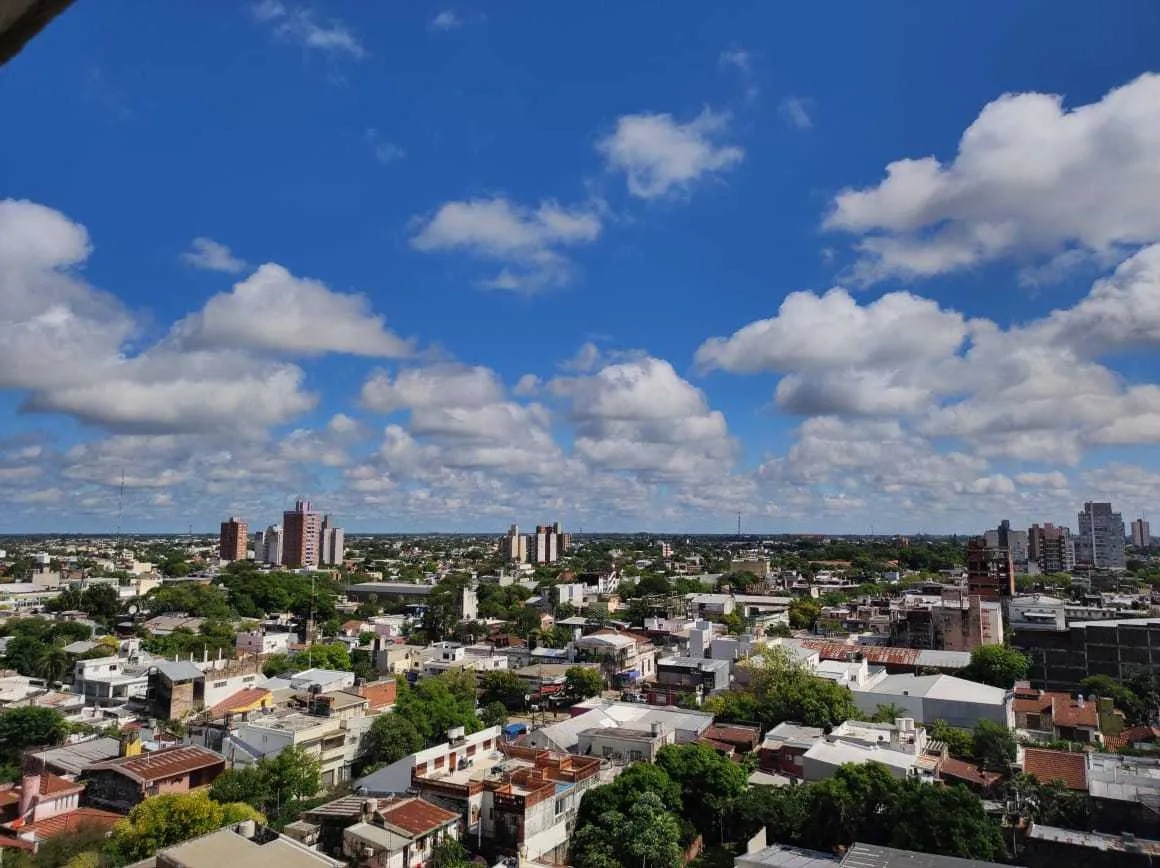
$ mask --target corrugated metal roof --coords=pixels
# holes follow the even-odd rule
[[[90,766],[90,771],[103,770],[115,771],[143,783],[179,776],[197,770],[225,763],[224,757],[209,749],[191,745],[187,745],[135,756],[118,758]]]
[[[994,862],[945,856],[859,843],[855,843],[841,862],[841,868],[982,868],[999,864]]]

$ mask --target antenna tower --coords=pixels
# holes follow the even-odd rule
[[[739,540],[741,538],[742,518],[742,513],[739,511],[737,515],[737,534]]]
[[[116,528],[117,548],[123,551],[123,544],[122,529],[125,483],[125,475],[124,468],[122,468],[119,488],[118,507],[118,511]]]

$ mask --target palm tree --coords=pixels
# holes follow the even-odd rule
[[[68,671],[70,663],[69,656],[60,645],[47,646],[36,661],[36,672],[52,685],[59,684],[61,680]]]

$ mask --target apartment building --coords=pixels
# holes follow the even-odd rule
[[[231,517],[226,521],[221,523],[219,541],[219,559],[224,562],[246,560],[248,553],[248,526],[245,520],[237,517]]]
[[[269,713],[258,714],[240,722],[224,737],[222,751],[232,767],[255,765],[264,757],[272,757],[289,747],[297,747],[318,760],[322,787],[331,788],[349,779],[352,766],[362,753],[365,735],[376,715],[370,711],[368,698],[341,690],[331,692],[305,694],[297,705]]]
[[[290,569],[315,568],[319,566],[321,553],[320,548],[322,515],[312,509],[309,501],[297,500],[294,509],[283,512],[282,564]]]
[[[562,861],[583,793],[598,782],[600,760],[511,745],[502,742],[499,727],[491,727],[468,736],[460,729],[451,730],[448,742],[407,757],[358,781],[356,785],[371,795],[399,793],[411,790],[429,802],[455,811],[461,817],[467,837],[523,860]]]
[[[1121,513],[1113,512],[1111,503],[1085,502],[1083,511],[1078,514],[1078,532],[1076,542],[1076,563],[1098,569],[1122,569],[1126,566],[1125,549],[1125,527]]]

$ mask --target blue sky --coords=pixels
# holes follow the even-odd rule
[[[589,530],[730,530],[740,510],[751,531],[971,531],[1009,519],[1071,523],[1083,499],[1110,499],[1127,514],[1148,514],[1160,479],[1155,446],[1160,437],[1160,168],[1159,9],[1145,0],[1095,9],[1081,2],[946,4],[587,4],[574,10],[544,4],[306,3],[276,0],[219,8],[78,2],[0,71],[8,134],[0,138],[0,494],[10,531],[114,529],[125,475],[124,530],[208,527],[232,512],[264,526],[298,495],[308,495],[354,530],[485,530],[554,519]]]

